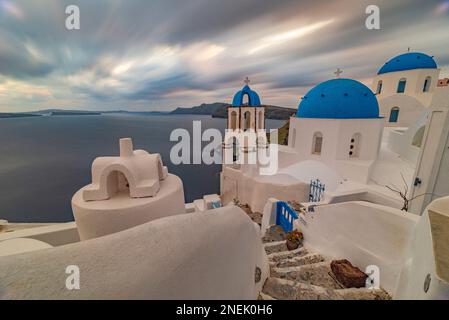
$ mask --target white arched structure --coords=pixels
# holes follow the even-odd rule
[[[92,183],[78,191],[72,199],[72,207],[81,240],[94,238],[126,229],[142,223],[169,215],[185,213],[184,194],[182,182],[178,177],[168,174],[167,168],[162,165],[160,154],[151,154],[142,150],[134,151],[131,139],[120,139],[120,157],[100,157],[95,160],[92,166]]]

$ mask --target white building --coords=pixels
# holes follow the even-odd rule
[[[378,98],[380,106],[380,114],[385,118],[386,126],[399,127],[408,127],[413,124],[424,111],[431,105],[434,95],[441,91],[445,91],[449,94],[449,88],[447,85],[447,79],[439,79],[441,69],[439,69],[436,62],[433,57],[423,53],[415,52],[409,52],[392,58],[379,70],[377,75],[373,79],[372,89],[376,94]]]
[[[268,198],[273,196],[281,200],[307,201],[311,193],[310,182],[319,180],[325,186],[325,201],[340,201],[350,196],[367,197],[372,201],[400,208],[405,204],[398,191],[406,193],[408,198],[421,197],[422,192],[443,196],[449,194],[449,183],[437,182],[433,177],[446,175],[443,169],[449,160],[446,150],[448,125],[447,116],[449,94],[448,79],[438,79],[440,72],[433,58],[421,53],[408,53],[392,59],[383,66],[373,81],[374,92],[361,83],[350,79],[335,79],[323,82],[312,89],[301,99],[296,116],[290,119],[288,146],[279,146],[278,167],[277,173],[270,176],[260,175],[257,165],[245,170],[237,166],[223,166],[221,190],[224,203],[236,199],[249,205],[255,211],[261,211]],[[415,213],[421,213],[436,196],[432,196],[417,207],[412,206]],[[431,148],[438,144],[439,152]],[[430,182],[424,187],[422,181]],[[438,191],[431,189],[438,186]],[[230,116],[229,125],[233,123]],[[429,166],[434,169],[423,169]]]
[[[421,84],[430,89],[437,72],[430,60],[423,57],[429,63],[416,68],[400,70],[401,58],[386,66],[374,82],[380,85],[379,103],[370,89],[355,80],[335,79],[321,83],[304,96],[295,117],[291,117],[288,146],[280,146],[276,173],[269,175],[261,174],[259,163],[238,163],[267,149],[264,133],[264,109],[257,94],[247,85],[236,94],[233,105],[229,107],[228,130],[223,146],[225,150],[231,148],[231,163],[224,163],[221,178],[222,201],[230,204],[234,199],[250,205],[251,209],[263,213],[261,228],[236,206],[213,209],[218,199],[210,195],[191,204],[184,204],[183,186],[179,178],[168,173],[159,155],[133,149],[131,139],[120,140],[120,157],[98,157],[92,165],[92,183],[77,192],[71,200],[76,222],[33,227],[0,234],[0,299],[256,299],[260,293],[263,298],[291,299],[350,296],[356,292],[370,293],[372,289],[331,289],[302,281],[292,281],[285,278],[306,271],[313,277],[327,268],[333,259],[347,259],[361,269],[377,267],[381,272],[378,284],[396,299],[449,299],[449,197],[442,197],[449,194],[449,100],[446,80],[440,80],[431,98],[425,92],[412,94],[392,93],[395,80],[401,86],[419,88]],[[304,247],[288,252],[285,241],[262,244],[261,238],[269,226],[275,224],[280,213],[278,200],[295,200],[301,202],[297,219],[288,220],[304,233]],[[395,109],[389,112],[398,123],[407,114],[407,128],[384,128],[382,101],[392,101],[399,106],[399,115]],[[67,290],[67,266],[76,266],[81,270],[82,284],[78,290]],[[318,179],[326,185],[322,199],[309,201],[311,180]],[[412,213],[401,211],[405,201],[390,189],[405,184],[408,198],[415,197],[408,207]],[[417,104],[427,110],[413,121]],[[255,133],[255,141],[245,141],[246,133]]]
[[[297,152],[297,156],[302,160],[310,160],[322,162],[335,170],[341,177],[364,183],[368,182],[374,161],[377,159],[380,146],[383,127],[383,119],[379,117],[379,107],[376,99],[371,90],[364,85],[354,80],[348,79],[333,79],[320,84],[308,92],[303,98],[299,106],[297,116],[290,119],[289,146]]]

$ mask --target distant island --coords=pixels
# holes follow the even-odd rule
[[[227,106],[230,105],[226,103],[216,102],[217,103],[208,104],[204,103],[199,106],[188,108],[177,108],[169,114],[191,114],[206,115],[210,115],[215,118],[227,118]],[[288,120],[293,114],[297,113],[295,109],[276,106],[266,105],[265,108],[265,119]]]
[[[0,113],[0,118],[15,118],[24,117],[47,116],[86,116],[108,114],[123,114],[147,116],[152,115],[181,115],[185,114],[192,115],[209,115],[215,118],[227,118],[227,108],[229,104],[220,102],[210,103],[211,104],[204,103],[198,106],[190,107],[179,107],[172,111],[134,111],[120,110],[98,111],[76,110],[48,109],[30,112],[14,113]],[[265,107],[265,119],[287,120],[294,114],[296,113],[296,109],[267,105]]]
[[[60,111],[54,111],[50,113],[50,116],[68,116],[93,115],[100,115],[103,113],[99,112],[81,111],[68,111],[62,110]]]

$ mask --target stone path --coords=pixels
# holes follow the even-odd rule
[[[269,229],[266,235],[262,240],[269,259],[271,275],[266,281],[259,299],[264,300],[362,300],[388,300],[392,298],[383,290],[372,290],[364,288],[345,288],[335,280],[330,267],[330,262],[318,253],[310,252],[306,248],[302,247],[292,251],[288,251],[285,242],[282,238],[285,234],[280,227],[276,226]]]
[[[257,212],[253,212],[249,206],[247,205],[243,205],[239,204],[238,207],[242,209],[251,219],[254,222],[261,226],[262,222],[262,213]]]

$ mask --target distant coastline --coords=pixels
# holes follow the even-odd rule
[[[125,114],[146,116],[155,115],[208,115],[214,118],[227,118],[227,108],[230,104],[219,102],[208,104],[204,103],[198,106],[190,107],[179,107],[172,111],[135,111],[119,110],[99,111],[77,110],[48,109],[30,112],[14,113],[0,113],[0,118],[13,118],[26,117],[49,116],[87,116],[107,114]],[[296,113],[296,109],[267,105],[265,108],[265,119],[283,120],[287,120]]]
[[[37,117],[41,116],[40,114],[16,113],[0,113],[0,119],[15,118],[33,117]]]
[[[103,113],[99,112],[81,111],[55,111],[50,113],[51,116],[70,116],[91,115],[100,115]]]

